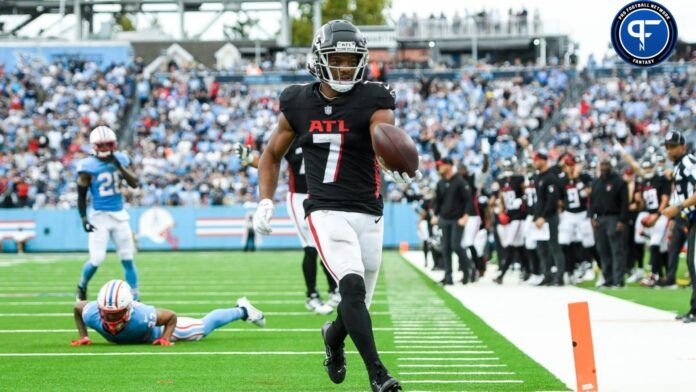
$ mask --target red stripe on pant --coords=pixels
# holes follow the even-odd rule
[[[332,271],[327,262],[320,244],[318,236],[312,221],[311,212],[307,219],[309,224],[310,230],[315,241],[316,248],[318,249],[321,258],[324,265],[337,283],[339,280],[336,274]]]
[[[292,217],[294,221],[297,228],[298,234],[302,239],[306,246],[307,245],[308,242],[306,238],[305,238],[301,228],[300,223],[297,218],[297,215],[294,206],[294,193],[290,191],[290,205],[292,213]]]

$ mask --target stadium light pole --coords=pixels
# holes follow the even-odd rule
[[[78,41],[82,40],[82,22],[81,5],[81,1],[79,0],[74,0],[73,7],[74,5],[74,12],[76,20],[75,35],[75,40]]]
[[[314,0],[313,3],[313,21],[314,33],[318,32],[322,25],[322,17],[321,0]]]
[[[186,37],[185,28],[185,16],[185,7],[184,0],[179,0],[178,2],[179,7],[178,11],[179,21],[179,39],[183,41]]]
[[[280,34],[279,41],[280,46],[286,48],[290,46],[291,40],[291,26],[289,18],[288,0],[281,0],[281,30]]]
[[[474,61],[474,63],[477,63],[478,59],[478,34],[477,30],[478,26],[477,20],[478,22],[478,16],[476,15],[470,15],[469,17],[474,23],[473,22],[472,37],[472,57]]]

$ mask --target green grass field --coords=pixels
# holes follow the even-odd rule
[[[252,254],[229,252],[197,252],[193,253],[141,253],[137,257],[143,303],[173,309],[180,315],[200,317],[212,309],[232,306],[238,297],[246,296],[258,307],[266,312],[267,324],[264,330],[238,320],[199,342],[180,342],[171,347],[119,346],[107,343],[93,332],[93,346],[71,347],[68,342],[77,337],[72,317],[75,286],[85,255],[3,255],[0,259],[0,390],[27,391],[131,390],[326,391],[369,391],[366,371],[353,345],[348,342],[348,377],[342,385],[333,385],[322,368],[323,350],[319,329],[331,316],[317,316],[305,310],[299,252],[263,252]],[[484,390],[488,391],[567,390],[560,381],[489,327],[452,297],[411,267],[394,252],[386,252],[379,282],[371,309],[378,347],[391,373],[399,377],[407,391],[443,391]],[[120,264],[111,254],[90,284],[89,298],[94,299],[100,286],[111,278],[123,276]],[[326,283],[320,276],[321,289],[325,291]]]

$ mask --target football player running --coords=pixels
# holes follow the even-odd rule
[[[123,179],[132,189],[140,186],[137,177],[129,168],[131,161],[126,154],[117,150],[117,138],[113,130],[105,126],[98,126],[90,134],[90,142],[94,154],[79,161],[77,167],[78,210],[81,218],[83,228],[88,234],[89,259],[84,264],[80,281],[77,287],[77,301],[87,300],[87,285],[106,256],[109,237],[113,240],[125,272],[125,278],[132,290],[133,298],[137,301],[139,297],[138,286],[138,277],[133,258],[135,251],[134,239],[129,223],[130,216],[124,208],[121,187]],[[87,217],[87,196],[88,190],[92,196],[92,213]]]
[[[317,264],[318,253],[314,243],[305,217],[303,203],[308,197],[303,153],[302,148],[292,145],[284,158],[288,164],[289,188],[286,198],[286,206],[287,212],[293,223],[304,252],[302,267],[306,288],[306,308],[318,314],[324,315],[331,314],[340,301],[340,295],[335,281],[322,262],[321,266],[327,278],[329,288],[328,301],[323,302],[316,288]],[[244,165],[258,168],[259,154],[250,147],[237,143],[233,148]]]
[[[122,280],[115,279],[108,282],[101,288],[96,301],[78,301],[74,307],[74,318],[80,339],[71,341],[72,346],[90,345],[92,342],[88,335],[87,327],[94,330],[110,343],[127,344],[150,343],[154,345],[171,346],[174,341],[195,341],[203,339],[215,330],[241,318],[262,328],[266,324],[263,313],[251,305],[245,297],[237,299],[236,307],[213,310],[201,319],[186,317],[177,317],[176,313],[170,310],[151,306],[135,301],[132,295],[130,286]]]
[[[338,307],[336,320],[325,324],[322,331],[326,352],[325,367],[333,383],[342,383],[346,375],[344,340],[349,335],[357,348],[367,368],[372,391],[401,391],[400,383],[388,373],[377,352],[369,309],[381,262],[383,231],[383,202],[380,192],[380,177],[378,161],[372,146],[372,134],[378,123],[394,124],[394,93],[382,83],[362,82],[368,58],[366,39],[355,26],[345,20],[333,20],[322,26],[313,41],[309,71],[321,81],[311,84],[290,86],[281,93],[278,125],[260,159],[259,176],[260,202],[254,218],[255,229],[263,235],[271,232],[270,222],[274,209],[272,199],[276,188],[281,161],[295,140],[303,150],[309,197],[304,203],[306,218],[320,257],[338,284],[342,300]],[[387,173],[399,183],[408,183],[412,180],[406,173]]]

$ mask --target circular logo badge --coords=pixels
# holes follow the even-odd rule
[[[677,41],[677,26],[673,15],[663,6],[658,3],[650,1],[636,1],[625,6],[618,12],[613,21],[611,29],[611,36],[612,44],[617,54],[625,61],[636,66],[647,67],[656,65],[666,60],[672,53]]]

